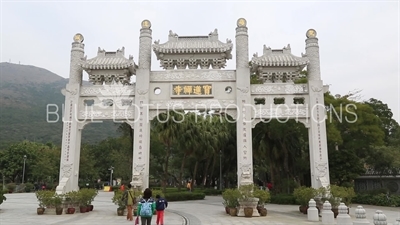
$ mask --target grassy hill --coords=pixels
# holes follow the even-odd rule
[[[52,142],[56,144],[61,144],[62,132],[61,112],[65,99],[60,90],[66,87],[68,80],[57,75],[45,69],[27,65],[23,65],[8,63],[0,63],[0,150],[12,143],[27,140],[41,142]],[[117,136],[116,130],[119,124],[114,124],[110,122],[99,124],[88,124],[83,131],[82,143],[96,143],[109,137],[113,137]],[[48,104],[56,104],[59,108],[60,121],[56,123],[47,123],[46,118],[46,108]],[[51,110],[54,110],[54,106]]]

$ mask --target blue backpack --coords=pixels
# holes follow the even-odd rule
[[[146,202],[142,202],[141,205],[140,216],[143,217],[152,217],[153,214],[152,207],[153,202],[151,201],[150,203],[150,199],[146,200],[148,201],[144,200]]]

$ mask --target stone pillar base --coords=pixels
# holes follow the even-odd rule
[[[259,199],[257,198],[249,198],[251,199],[243,200],[239,200],[239,208],[237,216],[239,217],[243,217],[245,216],[244,212],[244,208],[246,207],[250,207],[253,208],[253,213],[252,217],[258,217],[261,215],[258,212],[257,207]]]

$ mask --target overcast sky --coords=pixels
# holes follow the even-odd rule
[[[149,1],[145,2],[131,1],[7,1],[1,0],[1,62],[12,62],[43,67],[63,77],[68,77],[71,44],[73,35],[78,32],[83,34],[87,58],[96,57],[98,46],[108,51],[114,51],[124,46],[126,56],[132,55],[137,63],[140,26],[142,20],[148,19],[152,22],[153,41],[160,39],[161,44],[167,40],[169,29],[180,35],[206,35],[217,27],[220,40],[225,41],[227,37],[234,42],[236,22],[239,17],[246,18],[249,30],[249,60],[255,52],[262,53],[264,43],[274,49],[281,48],[290,43],[293,54],[298,56],[305,52],[305,33],[310,28],[316,29],[319,38],[322,76],[324,83],[330,85],[330,91],[334,94],[344,95],[353,90],[361,90],[362,100],[375,98],[387,103],[394,113],[394,118],[400,123],[400,118],[399,15],[399,1],[264,1],[220,1],[216,2],[204,1]],[[154,54],[152,54],[152,70],[161,70]],[[235,58],[228,62],[228,69],[235,69]]]

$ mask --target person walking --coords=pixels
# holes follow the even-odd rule
[[[156,213],[157,217],[156,222],[157,225],[164,225],[164,211],[168,206],[168,202],[163,198],[159,195],[156,195]]]
[[[133,206],[135,203],[135,199],[134,190],[132,188],[131,184],[128,184],[128,188],[124,193],[123,199],[126,199],[127,211],[127,220],[133,221]]]
[[[143,193],[143,197],[140,201],[138,206],[137,213],[140,216],[141,220],[141,225],[151,225],[151,220],[156,208],[156,204],[153,198],[152,197],[152,193],[151,189],[147,188],[146,188]]]

